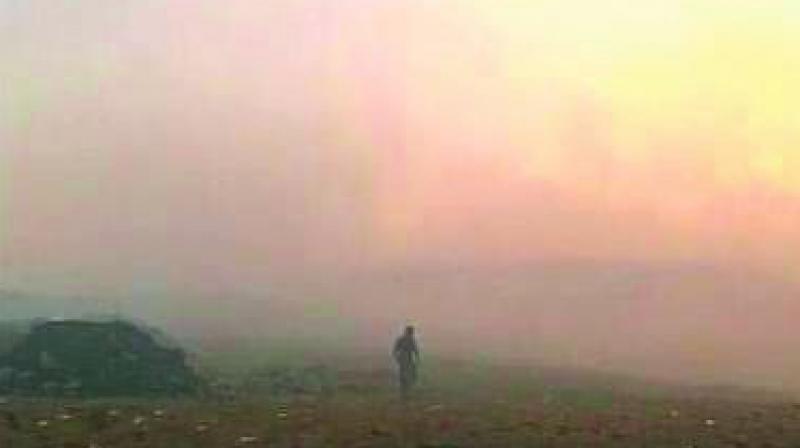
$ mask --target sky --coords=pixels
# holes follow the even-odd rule
[[[324,322],[337,313],[379,332],[404,319],[416,319],[445,334],[497,335],[474,327],[514,321],[523,333],[535,313],[576,330],[559,348],[590,340],[583,328],[592,314],[562,296],[580,296],[610,320],[601,332],[614,328],[616,285],[626,285],[626,297],[651,296],[635,285],[647,278],[685,307],[664,301],[630,311],[653,329],[692,319],[695,331],[720,341],[748,319],[747,312],[721,320],[714,312],[697,321],[692,300],[724,310],[741,289],[727,286],[748,273],[768,314],[759,323],[765,345],[799,336],[774,332],[784,312],[793,312],[800,242],[800,104],[800,7],[795,1],[679,0],[338,0],[251,1],[171,0],[0,0],[0,287],[38,293],[127,298],[132,304],[148,301],[161,314],[192,311],[197,319],[228,312],[231,323],[279,298]],[[498,274],[526,268],[534,279],[555,268],[561,283]],[[497,278],[514,291],[513,306],[497,297]],[[421,292],[416,279],[439,273],[431,287]],[[462,328],[441,322],[465,310]],[[686,266],[702,266],[703,281],[684,273]],[[472,274],[450,279],[453,268]],[[452,313],[430,313],[431,303]],[[593,346],[580,353],[609,353]],[[566,293],[577,282],[582,292]]]

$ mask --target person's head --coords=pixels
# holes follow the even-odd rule
[[[405,328],[405,335],[412,336],[414,335],[414,327],[411,325],[407,325]]]

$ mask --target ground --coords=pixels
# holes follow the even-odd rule
[[[82,448],[283,447],[716,447],[800,447],[800,408],[787,399],[725,392],[703,393],[688,390],[633,388],[609,382],[583,383],[581,379],[559,380],[557,376],[502,374],[451,369],[430,369],[416,395],[406,402],[400,400],[392,386],[392,371],[383,368],[365,367],[338,371],[334,388],[310,392],[295,384],[291,392],[270,388],[273,375],[260,383],[250,378],[235,385],[232,392],[198,399],[166,400],[103,399],[99,400],[59,400],[7,398],[0,402],[0,447],[19,448],[48,447]]]

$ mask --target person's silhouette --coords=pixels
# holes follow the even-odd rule
[[[419,362],[419,350],[414,335],[414,327],[409,325],[405,329],[404,334],[396,340],[393,349],[393,356],[398,365],[399,373],[400,390],[403,397],[407,397],[411,389],[417,381],[417,366]]]

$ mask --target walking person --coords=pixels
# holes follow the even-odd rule
[[[404,333],[395,342],[393,350],[393,356],[398,365],[400,389],[403,398],[407,398],[417,379],[417,367],[419,363],[419,352],[417,343],[415,337],[415,330],[413,326],[409,325],[405,329]]]

